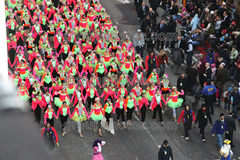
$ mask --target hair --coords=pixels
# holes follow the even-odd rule
[[[101,145],[102,141],[98,139],[93,142],[93,147],[92,145],[93,148],[99,145],[97,144],[100,143]]]
[[[168,144],[168,142],[169,141],[165,140],[163,142],[164,146],[166,144]]]
[[[171,21],[173,21],[173,16],[170,16],[169,19]]]
[[[231,111],[229,111],[229,115],[233,115],[233,112]]]

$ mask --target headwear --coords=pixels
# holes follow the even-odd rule
[[[107,101],[111,101],[112,100],[108,98]]]
[[[222,5],[226,5],[226,2],[223,2]]]
[[[227,30],[222,30],[222,33],[225,34],[227,33]]]
[[[222,142],[226,144],[230,144],[232,142],[230,140],[226,139]]]
[[[99,100],[101,99],[97,97],[96,99],[95,97],[95,101]]]
[[[237,23],[234,21],[233,20],[231,24],[234,25]]]
[[[153,72],[156,72],[156,69],[153,69]]]
[[[177,88],[174,86],[173,85],[172,90],[175,90]]]
[[[128,94],[130,95],[130,96],[134,94],[132,92]]]
[[[214,11],[210,11],[210,14],[213,15],[214,15],[215,12]]]
[[[209,79],[207,79],[207,85],[211,85],[211,80]]]
[[[146,92],[146,90],[142,90],[142,94],[145,94]]]
[[[220,117],[224,116],[224,113],[220,113]]]
[[[229,86],[228,91],[233,91],[233,89],[234,88],[230,87]],[[239,81],[239,83],[240,83],[240,82]]]
[[[141,29],[138,29],[137,32],[142,32]]]
[[[165,77],[168,78],[169,77],[168,74],[165,73],[163,76],[164,79]]]
[[[101,144],[102,141],[98,139],[93,142],[93,147],[92,145],[93,148],[99,145],[98,144],[99,142]]]

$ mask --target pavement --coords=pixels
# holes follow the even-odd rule
[[[105,160],[157,160],[159,148],[165,138],[169,141],[169,145],[172,147],[174,159],[181,160],[196,160],[201,159],[206,160],[215,159],[219,159],[219,149],[216,148],[214,144],[216,137],[211,137],[211,127],[209,124],[206,128],[206,142],[203,143],[197,127],[194,124],[190,132],[190,140],[185,142],[184,133],[184,129],[182,124],[177,124],[173,123],[172,112],[169,107],[168,110],[164,112],[163,117],[164,125],[161,127],[159,123],[152,120],[152,116],[153,112],[148,110],[146,117],[146,124],[144,128],[140,122],[140,116],[134,113],[132,121],[132,127],[128,126],[125,130],[121,127],[119,127],[115,124],[113,124],[115,133],[113,135],[102,128],[103,136],[99,137],[98,133],[93,131],[92,128],[93,123],[90,119],[83,123],[82,138],[78,134],[75,123],[71,120],[69,122],[69,130],[63,138],[61,133],[61,125],[59,120],[55,120],[54,126],[56,129],[59,136],[59,147],[57,147],[50,153],[53,157],[53,159],[64,160],[74,160],[78,159],[83,160],[90,160],[93,155],[93,151],[92,144],[94,140],[99,139],[106,141],[105,145],[102,149],[102,153]],[[101,0],[101,3],[111,17],[113,23],[117,25],[122,39],[123,41],[126,34],[132,39],[134,34],[140,26],[138,22],[136,13],[133,11],[135,7],[134,8],[133,0],[118,0],[114,1],[106,0]],[[233,147],[234,159],[240,159],[240,154],[239,150],[240,142],[240,137],[239,128],[237,125],[237,132],[234,133],[235,149]],[[170,76],[171,85],[176,85],[178,76],[174,75],[171,66],[166,67],[166,73]],[[216,109],[215,114],[212,118],[214,123],[221,112],[227,113],[221,109]],[[160,16],[165,12],[159,7],[158,12]],[[177,118],[183,109],[183,108],[179,108],[177,111]],[[112,116],[114,122],[116,122],[116,116],[114,113]],[[185,67],[183,64],[182,68],[184,71]],[[158,22],[162,18],[158,17]],[[232,85],[229,81],[228,86]],[[128,91],[132,90],[129,86]],[[147,54],[146,52],[143,59],[144,59]],[[103,93],[99,90],[99,94]],[[45,125],[41,124],[41,128]],[[146,86],[143,87],[145,90]]]

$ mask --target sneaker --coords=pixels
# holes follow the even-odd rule
[[[188,141],[189,139],[190,138],[186,137],[185,140]]]
[[[205,142],[205,139],[202,139],[202,142]]]
[[[163,113],[164,113],[163,109],[162,112]]]

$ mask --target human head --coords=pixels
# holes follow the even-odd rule
[[[205,65],[206,68],[210,67],[210,63],[208,61]]]
[[[49,123],[47,123],[46,126],[47,129],[51,128],[51,124]]]
[[[224,113],[220,113],[220,119],[223,120],[224,118]]]
[[[189,105],[186,105],[185,108],[186,111],[189,111],[190,109]]]
[[[145,6],[145,2],[143,0],[142,5],[143,6]]]
[[[168,142],[169,141],[165,140],[163,141],[163,145],[167,147],[168,146]]]

